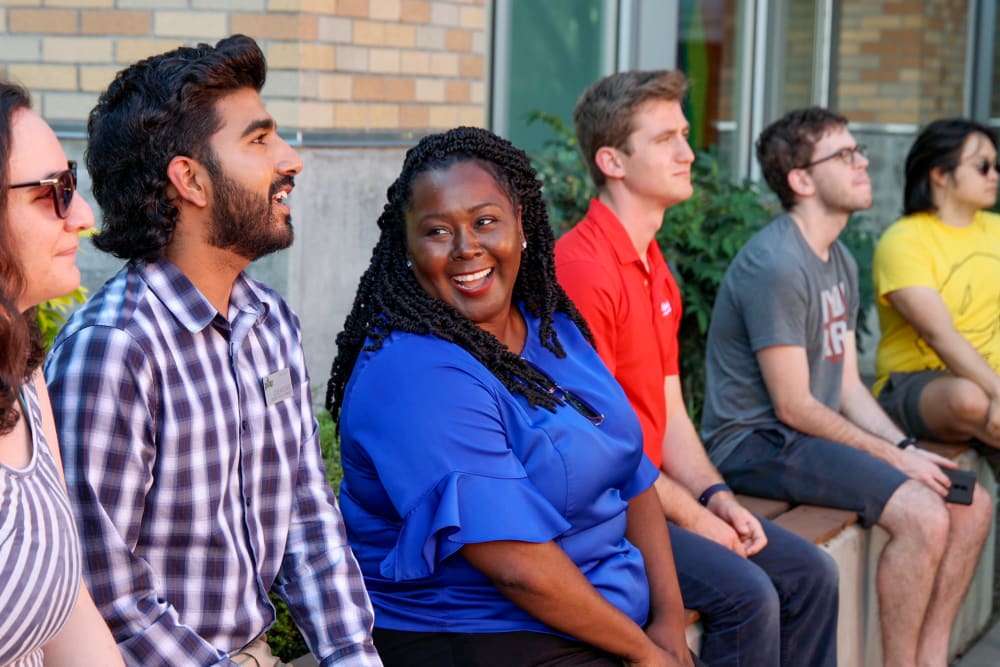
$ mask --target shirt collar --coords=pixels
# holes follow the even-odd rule
[[[604,236],[620,264],[629,264],[638,263],[642,266],[642,261],[624,226],[616,214],[596,197],[591,200],[586,218],[593,220],[600,231]],[[655,239],[647,250],[647,256],[655,244]]]
[[[150,289],[180,323],[184,328],[193,333],[204,329],[220,314],[183,272],[167,259],[161,258],[151,262],[135,262],[134,266]],[[264,294],[241,271],[233,285],[230,300],[231,308],[253,315],[258,321],[266,317],[270,309],[270,305]]]

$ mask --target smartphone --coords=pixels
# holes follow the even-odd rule
[[[942,468],[942,470],[949,478],[951,482],[945,501],[947,502],[968,505],[972,503],[973,492],[976,479],[976,475],[974,471],[956,469]]]

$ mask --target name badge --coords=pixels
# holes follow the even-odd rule
[[[262,383],[264,391],[266,405],[270,406],[291,397],[293,393],[290,370],[289,368],[284,368],[262,378]]]

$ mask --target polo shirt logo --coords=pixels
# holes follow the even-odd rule
[[[665,300],[660,303],[661,315],[664,317],[668,317],[672,312],[672,306],[669,300]]]

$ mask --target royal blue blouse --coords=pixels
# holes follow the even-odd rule
[[[646,621],[649,602],[648,584],[640,551],[625,539],[627,501],[652,485],[659,473],[643,455],[641,427],[624,393],[575,324],[559,312],[554,325],[567,356],[562,360],[540,344],[537,318],[525,313],[528,333],[522,356],[606,417],[599,427],[570,404],[553,411],[530,408],[523,396],[511,394],[495,376],[460,346],[429,335],[392,332],[379,350],[360,354],[346,390],[340,422],[344,476],[341,491],[342,513],[376,613],[375,627],[405,631],[482,633],[518,631],[557,632],[508,601],[490,581],[458,553],[464,544],[501,540],[558,543],[602,596],[641,625]]]

